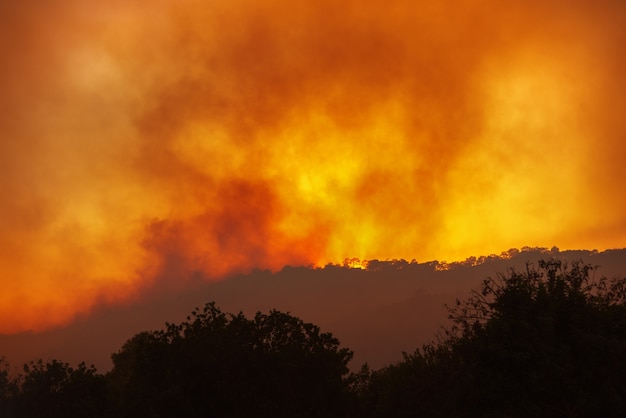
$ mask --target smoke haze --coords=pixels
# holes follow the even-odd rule
[[[602,249],[623,247],[626,242],[626,199],[623,194],[626,155],[625,80],[626,6],[620,1],[444,1],[415,3],[401,0],[383,2],[270,1],[63,1],[6,0],[0,6],[0,45],[4,51],[0,68],[0,268],[3,290],[0,296],[0,333],[39,330],[62,324],[100,304],[135,298],[151,286],[183,287],[195,271],[210,281],[258,269],[280,270],[284,265],[323,265],[350,257],[378,259],[458,260],[520,246]]]

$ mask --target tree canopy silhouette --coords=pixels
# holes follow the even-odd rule
[[[253,416],[294,417],[330,417],[344,414],[343,395],[347,386],[348,364],[353,352],[339,346],[339,341],[329,333],[322,333],[318,327],[285,313],[273,310],[268,314],[257,313],[253,319],[248,319],[241,313],[234,315],[224,313],[212,303],[206,305],[202,311],[196,310],[182,324],[168,324],[165,330],[141,333],[129,340],[113,358],[114,365],[111,378],[119,403],[120,413],[125,416],[246,417]]]
[[[76,369],[66,363],[55,360],[48,361],[39,360],[23,365],[23,374],[11,379],[8,363],[4,362],[3,369],[0,373],[0,417],[59,417],[63,416],[82,417],[102,417],[107,405],[107,390],[105,376],[98,374],[93,366],[88,367],[82,362]]]
[[[528,266],[525,272],[513,271],[484,281],[481,289],[463,301],[458,300],[449,310],[453,325],[441,340],[405,357],[404,361],[369,374],[369,384],[363,395],[370,416],[476,416],[552,417],[595,416],[622,416],[626,408],[626,382],[623,377],[626,372],[626,279],[594,278],[592,266],[578,262],[569,266],[557,260],[540,261],[538,268]]]

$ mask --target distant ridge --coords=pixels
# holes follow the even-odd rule
[[[522,257],[526,254],[531,255],[533,259],[538,255],[542,257],[562,259],[573,259],[577,257],[591,257],[595,255],[614,252],[623,253],[626,249],[611,249],[600,252],[597,250],[566,250],[561,252],[558,247],[553,247],[549,249],[546,247],[523,247],[520,249],[512,248],[507,251],[503,251],[499,255],[493,254],[478,257],[472,256],[467,258],[463,261],[457,261],[451,262],[435,260],[421,263],[414,259],[409,262],[404,259],[381,260],[377,259],[367,260],[362,260],[358,258],[346,258],[341,266],[349,268],[358,268],[373,271],[385,269],[390,267],[400,269],[405,268],[410,265],[427,265],[431,266],[438,271],[471,266],[473,267],[490,262],[504,260],[510,260],[515,258]],[[337,265],[330,264],[332,267]]]

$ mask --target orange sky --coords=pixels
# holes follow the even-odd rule
[[[174,287],[196,270],[214,279],[253,268],[279,269],[286,264],[322,265],[349,257],[454,260],[524,246],[601,249],[626,246],[626,117],[626,67],[623,49],[626,39],[626,7],[622,0],[526,1],[354,1],[306,0],[152,1],[4,0],[0,5],[0,196],[0,283],[0,333],[39,329],[64,323],[97,304],[129,298],[156,280],[170,280]]]

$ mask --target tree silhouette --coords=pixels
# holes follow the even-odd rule
[[[113,358],[114,366],[110,376],[118,401],[117,405],[120,416],[246,417],[250,416],[297,417],[323,417],[341,416],[344,412],[348,370],[347,365],[353,354],[347,348],[339,348],[339,341],[328,333],[321,333],[318,327],[285,313],[271,311],[268,315],[259,313],[252,319],[248,319],[241,313],[234,315],[224,313],[211,302],[202,311],[196,310],[182,324],[167,324],[165,330],[141,333],[129,340]]]
[[[96,417],[103,416],[107,403],[105,377],[97,374],[94,367],[88,367],[82,362],[77,368],[73,368],[68,364],[54,360],[47,362],[38,359],[23,366],[23,374],[10,378],[7,362],[0,375],[0,412],[2,417],[52,417],[61,416],[84,417]]]
[[[486,406],[499,405],[500,410],[523,411],[538,417],[542,412],[554,416],[595,415],[602,412],[605,417],[624,409],[626,400],[626,385],[620,375],[626,371],[626,332],[625,279],[594,279],[592,266],[578,262],[568,266],[557,260],[539,261],[539,269],[528,268],[522,273],[511,271],[509,275],[485,280],[481,292],[476,292],[464,303],[459,303],[450,310],[450,315],[462,337],[457,342],[459,350],[464,349],[478,371],[470,384],[483,389],[481,394]]]
[[[469,298],[449,308],[453,326],[442,340],[406,356],[404,361],[372,373],[363,402],[370,402],[370,416],[512,416],[516,417],[533,416],[622,416],[626,406],[626,381],[622,378],[626,372],[626,279],[596,279],[591,275],[593,268],[580,262],[568,266],[558,260],[540,261],[538,268],[528,266],[525,272],[514,271],[485,280],[480,291],[474,291]]]
[[[18,389],[15,379],[11,379],[10,374],[10,365],[4,357],[0,357],[0,416],[5,417],[15,416],[15,400],[17,395]]]

